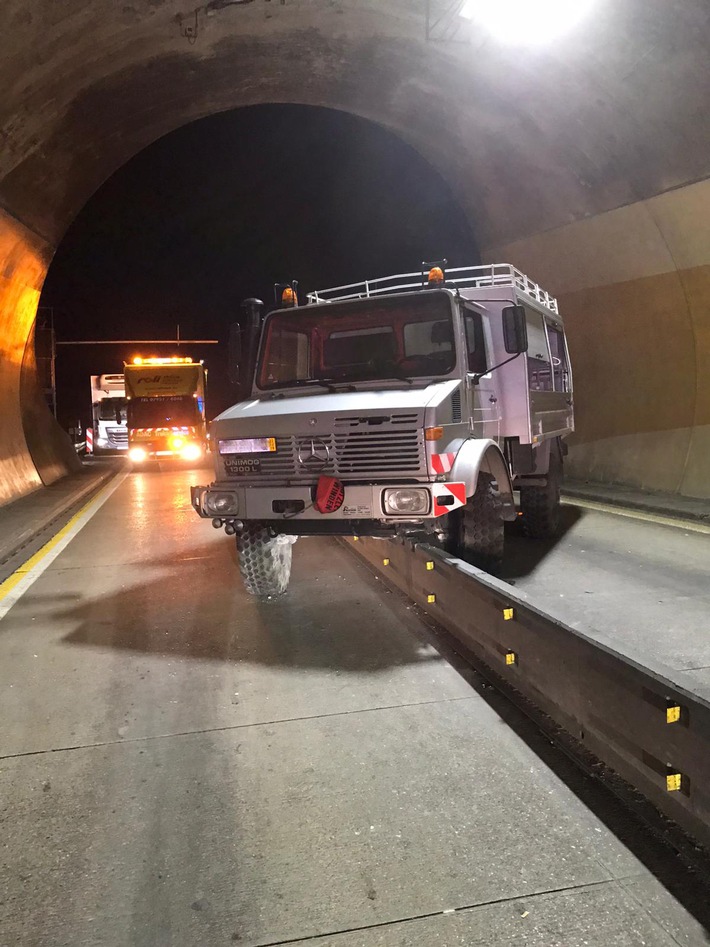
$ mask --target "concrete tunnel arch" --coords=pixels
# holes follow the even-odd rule
[[[562,41],[536,49],[505,47],[478,31],[462,37],[443,0],[431,0],[441,32],[426,39],[422,4],[399,0],[384,5],[354,0],[252,0],[248,3],[214,0],[197,8],[172,0],[110,1],[5,0],[0,21],[11,41],[0,58],[0,135],[0,401],[0,504],[60,477],[71,461],[66,445],[41,409],[29,342],[43,277],[58,241],[77,212],[105,178],[141,149],[178,126],[212,113],[248,105],[286,102],[342,109],[381,124],[418,150],[447,181],[468,214],[485,259],[512,261],[559,295],[570,337],[576,379],[578,430],[568,463],[572,474],[710,497],[710,257],[710,153],[707,149],[710,63],[705,53],[710,14],[703,0],[598,1],[592,18]]]

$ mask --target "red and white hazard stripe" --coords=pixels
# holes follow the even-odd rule
[[[443,453],[441,454],[431,454],[431,464],[432,472],[436,474],[445,474],[451,471],[455,458],[455,453]]]
[[[453,483],[442,483],[432,484],[433,508],[433,512],[435,516],[439,516],[450,513],[466,504],[466,487],[465,483],[452,482]]]
[[[85,433],[86,453],[93,453],[94,446],[93,445],[93,429],[90,427],[86,429]]]

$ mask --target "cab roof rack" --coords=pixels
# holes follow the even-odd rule
[[[486,265],[453,268],[447,269],[445,276],[447,288],[511,287],[527,295],[553,312],[558,313],[557,300],[515,267],[509,264],[490,264]],[[308,304],[350,300],[424,289],[427,283],[428,270],[414,272],[378,278],[312,292],[307,297]]]

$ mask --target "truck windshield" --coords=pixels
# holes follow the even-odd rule
[[[128,425],[130,429],[143,428],[173,427],[196,426],[200,421],[197,400],[190,395],[178,396],[134,398],[128,401]]]
[[[118,423],[126,420],[126,398],[106,398],[99,402],[98,414],[98,418],[103,421],[112,421]]]
[[[449,374],[455,366],[456,358],[450,296],[445,293],[433,291],[410,295],[332,304],[311,309],[293,309],[274,312],[267,317],[264,338],[257,373],[258,385],[262,390],[319,382],[347,382],[397,378],[431,377]]]

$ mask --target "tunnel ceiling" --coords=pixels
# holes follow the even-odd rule
[[[540,48],[506,47],[473,28],[468,42],[425,39],[424,2],[377,2],[334,0],[265,0],[236,4],[218,0],[198,9],[177,0],[4,0],[0,17],[7,46],[0,62],[1,103],[0,202],[15,218],[54,244],[94,190],[133,154],[172,129],[207,114],[244,105],[277,102],[319,105],[346,110],[381,123],[410,143],[441,172],[461,198],[482,246],[494,246],[658,194],[710,175],[707,100],[710,89],[710,61],[705,43],[710,16],[707,0],[598,0],[590,18],[570,35]]]

